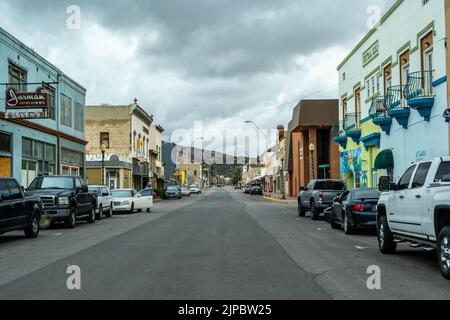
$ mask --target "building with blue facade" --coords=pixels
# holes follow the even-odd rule
[[[450,19],[445,13],[449,2],[443,0],[423,1],[416,0],[412,1],[397,0],[382,18],[379,24],[367,34],[338,67],[341,103],[340,110],[340,132],[334,139],[340,143],[343,157],[348,153],[352,155],[352,163],[355,163],[355,151],[359,151],[361,156],[356,158],[363,166],[355,172],[355,176],[363,176],[365,172],[369,173],[369,186],[376,187],[378,175],[388,173],[396,182],[412,162],[448,155],[449,149],[449,140],[448,125],[443,117],[444,112],[448,107],[447,63],[448,55],[447,42]]]
[[[56,67],[0,27],[0,176],[13,176],[26,188],[36,176],[45,175],[84,175],[85,142],[85,117],[84,113],[86,89],[73,80]],[[46,118],[29,120],[8,118],[6,111],[6,88],[13,88],[19,92],[33,92],[44,84],[49,96],[49,104]]]

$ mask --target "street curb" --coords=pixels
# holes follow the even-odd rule
[[[269,201],[276,204],[289,205],[296,205],[296,203],[294,201],[290,202],[291,201],[278,199],[268,196],[263,196],[263,199],[267,201]]]

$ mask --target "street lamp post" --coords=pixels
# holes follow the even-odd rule
[[[102,185],[105,185],[105,156],[106,148],[105,144],[103,144],[101,145],[102,161],[102,168],[101,172],[102,176],[101,181]]]

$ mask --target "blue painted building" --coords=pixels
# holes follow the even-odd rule
[[[71,174],[84,176],[85,142],[85,103],[86,89],[73,80],[56,67],[0,27],[0,170],[0,176],[11,176],[17,179],[26,188],[35,177],[40,175]],[[5,119],[5,93],[7,87],[12,87],[21,92],[33,92],[45,82],[50,93],[48,118],[31,120]]]

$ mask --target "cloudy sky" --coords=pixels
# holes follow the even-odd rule
[[[87,104],[127,104],[136,96],[144,108],[155,116],[155,121],[165,127],[168,139],[176,129],[191,129],[196,121],[203,121],[204,129],[235,130],[249,128],[243,121],[252,120],[262,128],[274,128],[279,124],[287,124],[292,114],[292,110],[299,98],[337,98],[337,78],[336,66],[368,30],[367,24],[373,16],[372,6],[378,6],[382,12],[394,1],[392,0],[171,0],[1,0],[0,5],[1,18],[0,26],[34,49],[88,89]],[[67,11],[69,5],[78,5],[81,13],[81,29],[67,28],[67,20],[72,17]]]

